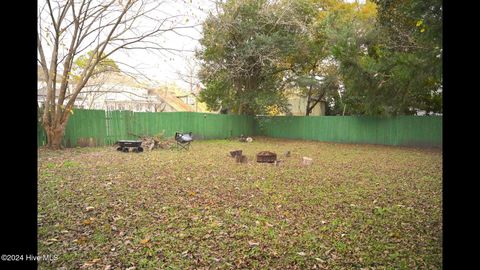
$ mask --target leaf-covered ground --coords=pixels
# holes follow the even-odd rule
[[[252,144],[228,140],[195,141],[190,151],[161,150],[139,153],[121,153],[111,147],[69,149],[62,151],[38,150],[38,241],[39,255],[55,254],[59,258],[52,262],[40,262],[40,269],[442,269],[442,150],[365,145],[355,145],[257,138]],[[274,151],[284,162],[279,166],[255,163],[255,154],[261,151]],[[237,164],[227,153],[241,148],[248,159],[248,164]],[[301,165],[302,156],[313,157],[313,165],[306,167]],[[291,157],[282,156],[285,151],[291,151]]]

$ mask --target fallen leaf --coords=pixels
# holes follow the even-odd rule
[[[92,264],[94,263],[86,262],[80,267],[82,268],[86,268],[94,265]]]
[[[86,219],[88,220],[84,220],[82,223],[85,225],[90,225],[91,224],[93,220],[91,219]]]
[[[248,241],[248,244],[251,246],[258,246],[259,244],[259,242]]]

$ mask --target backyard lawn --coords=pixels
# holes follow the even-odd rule
[[[114,147],[76,148],[60,151],[38,150],[38,253],[55,255],[59,258],[51,262],[44,261],[39,264],[40,269],[299,269],[442,269],[442,151],[438,149],[425,149],[372,145],[337,144],[307,141],[254,138],[253,143],[243,143],[233,140],[194,141],[190,151],[161,150],[139,153],[124,153],[116,151]],[[284,161],[279,166],[255,163],[255,154],[261,151],[273,151]],[[237,164],[228,151],[242,149],[248,160],[248,164]],[[303,155],[314,159],[312,166],[302,166],[301,162]],[[290,158],[282,155],[287,151],[291,152]]]

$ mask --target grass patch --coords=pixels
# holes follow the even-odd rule
[[[230,269],[234,268],[255,269],[442,269],[442,152],[437,150],[365,145],[348,145],[294,140],[258,139],[251,144],[227,140],[195,141],[189,152],[162,150],[139,153],[121,153],[110,147],[100,148],[70,149],[59,151],[39,150],[38,197],[38,243],[39,254],[51,254],[59,256],[57,261],[41,263],[41,268],[54,269],[62,267],[104,269],[108,264],[113,269],[124,269],[134,266],[138,269],[197,269],[201,268]],[[276,152],[283,161],[280,166],[255,163],[255,154],[266,150]],[[248,164],[237,164],[228,154],[230,150],[242,149],[248,160]],[[313,164],[307,168],[301,165],[302,156],[313,157]],[[281,156],[286,151],[291,151],[291,157]]]

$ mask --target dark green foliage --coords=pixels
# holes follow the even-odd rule
[[[271,4],[266,1],[246,1],[230,1],[220,5],[221,11],[219,15],[209,17],[204,24],[204,36],[201,40],[202,49],[198,52],[198,56],[203,62],[200,78],[207,87],[200,95],[201,100],[207,103],[208,107],[215,110],[226,108],[233,113],[244,114],[261,114],[266,112],[269,106],[276,105],[286,111],[287,105],[286,100],[283,96],[282,72],[288,69],[280,65],[295,49],[294,43],[295,35],[298,30],[295,25],[281,24],[283,16],[277,6]]]
[[[271,106],[277,106],[284,112],[288,111],[284,90],[293,88],[296,94],[307,96],[307,112],[319,101],[327,102],[327,115],[412,115],[424,110],[427,114],[442,113],[442,2],[437,0],[422,1],[416,0],[375,1],[362,4],[339,1],[280,1],[276,2],[243,0],[232,0],[220,5],[220,12],[209,17],[204,24],[204,36],[201,41],[202,49],[197,53],[203,64],[200,76],[206,88],[200,96],[212,110],[222,109],[241,114],[264,114]]]
[[[367,25],[359,21],[343,25],[340,31],[332,33],[333,38],[332,52],[339,62],[346,90],[344,102],[346,106],[347,114],[392,115],[403,115],[414,114],[421,110],[427,113],[442,113],[442,49],[441,38],[442,34],[441,9],[441,1],[378,1],[378,17],[375,25]],[[357,32],[364,32],[356,36]]]

